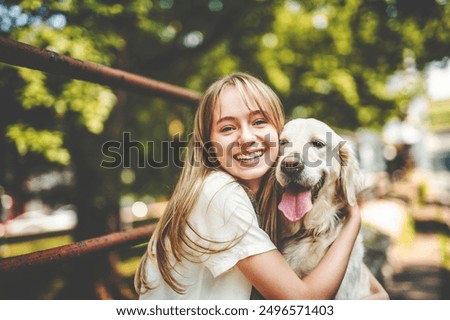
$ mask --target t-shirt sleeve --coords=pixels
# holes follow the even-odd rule
[[[249,198],[242,187],[225,174],[217,174],[206,180],[201,194],[189,219],[190,228],[189,237],[195,244],[206,249],[201,257],[201,261],[211,272],[214,278],[236,265],[238,261],[247,257],[272,250],[276,248],[267,234],[259,226],[257,216]],[[216,253],[209,253],[208,249],[216,250]]]

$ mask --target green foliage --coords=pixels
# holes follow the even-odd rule
[[[22,102],[24,108],[29,109],[38,106],[50,107],[54,105],[55,101],[55,97],[50,93],[47,86],[45,82],[46,78],[47,78],[45,74],[39,71],[23,68],[18,71],[20,75],[26,84],[22,90],[22,94],[21,98]]]
[[[65,85],[63,91],[54,104],[56,112],[60,115],[63,115],[68,108],[81,114],[82,122],[90,132],[97,134],[101,133],[103,131],[104,123],[107,119],[112,109],[116,103],[117,99],[113,92],[108,88],[102,86],[79,81],[71,81]]]
[[[9,126],[7,129],[6,136],[10,139],[15,142],[19,154],[23,156],[29,152],[43,153],[48,160],[54,162],[65,165],[70,164],[70,156],[67,150],[63,146],[63,133],[61,132],[45,130],[37,130],[33,128],[26,127],[22,124],[15,124]]]
[[[25,82],[22,92],[22,100],[24,107],[29,108],[39,106],[54,106],[59,117],[72,105],[72,110],[82,113],[88,128],[97,133],[102,130],[98,123],[105,121],[112,107],[115,103],[111,89],[101,87],[95,84],[83,83],[65,80],[66,85],[51,83],[51,76],[41,72],[27,69],[20,69],[20,74]],[[114,60],[114,50],[124,45],[121,38],[109,32],[100,32],[95,38],[87,29],[76,26],[69,26],[62,30],[56,30],[45,25],[21,29],[14,32],[13,36],[19,40],[36,46],[41,47],[82,60],[108,65]],[[97,115],[98,119],[93,119],[93,115]],[[48,91],[53,88],[53,92]],[[95,126],[92,122],[96,122]]]

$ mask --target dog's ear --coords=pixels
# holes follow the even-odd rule
[[[339,198],[346,203],[351,206],[355,205],[357,201],[357,196],[359,192],[363,189],[364,184],[362,172],[360,171],[359,164],[357,160],[356,156],[351,148],[345,144],[340,148],[339,153],[340,161],[341,165],[340,174],[338,185],[338,198]]]

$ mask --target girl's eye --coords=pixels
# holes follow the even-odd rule
[[[282,146],[286,145],[287,143],[288,145],[288,140],[283,139],[279,141],[279,145]]]
[[[255,119],[254,125],[262,125],[267,123],[267,120],[263,118],[261,118],[256,120]]]
[[[314,147],[319,149],[325,147],[326,145],[323,141],[319,140],[315,140],[311,141],[311,142]]]
[[[225,126],[221,128],[220,131],[221,132],[228,132],[233,130],[233,127],[231,126]]]

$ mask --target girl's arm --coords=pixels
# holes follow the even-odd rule
[[[308,300],[317,299],[333,299],[339,288],[345,273],[350,257],[353,246],[359,232],[361,225],[361,218],[357,208],[352,208],[349,212],[342,231],[318,265],[309,275],[301,279],[292,270],[280,252],[276,250],[248,257],[238,262],[237,266],[259,292],[267,299],[293,299],[297,300],[304,299]]]

